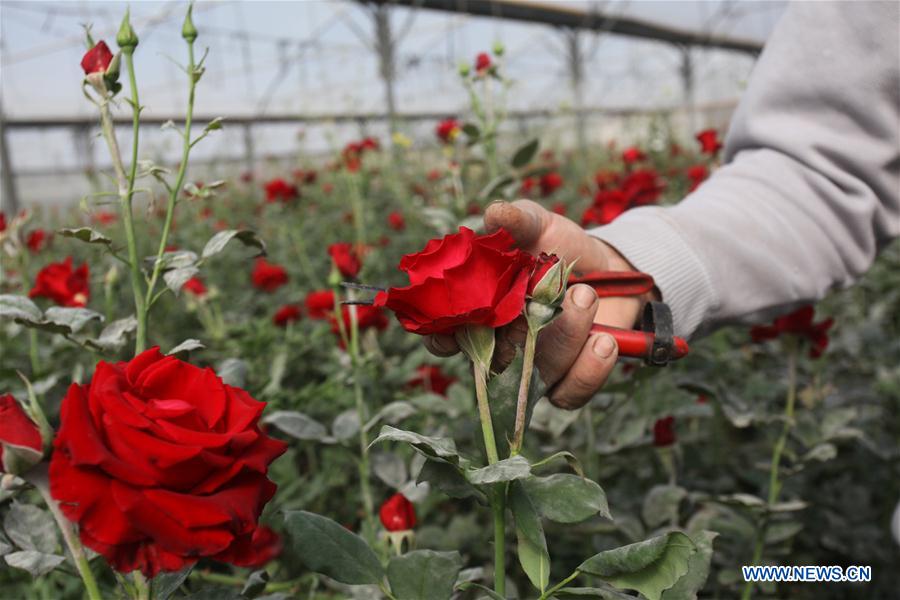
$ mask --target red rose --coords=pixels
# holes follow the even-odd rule
[[[653,428],[653,444],[657,447],[666,447],[675,443],[676,437],[674,427],[674,416],[668,416],[655,421]]]
[[[440,180],[443,176],[442,172],[437,169],[432,169],[427,173],[427,177],[428,181],[433,182]]]
[[[104,41],[100,41],[92,48],[85,53],[81,61],[81,67],[83,68],[85,75],[98,72],[105,73],[113,58],[113,54]]]
[[[301,318],[301,312],[299,307],[295,305],[285,305],[278,310],[273,317],[273,323],[278,326],[285,327],[288,323],[296,321]]]
[[[35,253],[39,252],[46,247],[49,237],[46,231],[42,229],[36,229],[29,234],[26,241],[26,245],[31,251]]]
[[[344,277],[351,278],[355,278],[358,274],[361,268],[361,262],[359,254],[352,243],[332,243],[328,248],[328,252],[332,259],[333,263]]]
[[[207,289],[202,280],[198,277],[193,277],[184,282],[183,289],[195,296],[200,297],[204,297],[207,293]]]
[[[819,358],[827,348],[829,341],[827,332],[832,327],[834,320],[830,318],[818,323],[813,323],[814,317],[814,306],[805,306],[787,315],[778,318],[769,326],[755,326],[751,328],[751,337],[755,343],[773,339],[781,335],[793,335],[807,340],[811,344],[810,351],[810,357]]]
[[[555,255],[542,252],[535,261],[535,265],[527,286],[527,295],[530,296],[534,293],[535,288],[541,281],[550,269],[559,262],[559,257]],[[562,280],[559,285],[562,285]]]
[[[50,264],[41,269],[36,278],[35,284],[29,293],[29,298],[40,297],[47,297],[62,306],[71,307],[84,307],[87,303],[90,295],[89,284],[89,269],[86,263],[81,264],[77,269],[73,270],[72,265],[73,260],[70,255],[64,262]]]
[[[264,566],[279,556],[282,550],[283,546],[280,536],[270,528],[264,525],[260,525],[253,532],[252,536],[243,536],[238,539],[227,549],[215,557],[219,561],[242,567],[256,569]]]
[[[251,280],[254,287],[266,292],[273,292],[283,285],[288,282],[288,276],[286,271],[283,267],[269,262],[263,258],[257,258],[254,268],[251,275]]]
[[[376,151],[379,150],[379,144],[378,140],[372,137],[365,137],[359,144],[361,150],[372,150]]]
[[[610,223],[627,209],[629,205],[628,197],[619,189],[609,190],[599,190],[595,196],[593,205],[586,210],[582,216],[582,226],[595,225],[604,225]]]
[[[446,144],[452,143],[461,132],[461,128],[457,120],[452,118],[448,118],[438,123],[435,130],[436,135],[440,141]]]
[[[560,174],[554,171],[544,174],[540,179],[539,183],[543,197],[547,197],[551,195],[564,184],[563,179]]]
[[[635,147],[629,147],[623,151],[622,155],[622,159],[624,163],[628,164],[632,164],[636,162],[646,160],[646,156],[639,148]]]
[[[659,198],[664,187],[655,169],[639,169],[628,174],[621,183],[621,189],[627,198],[630,204],[636,206],[642,206],[655,203]]]
[[[97,223],[104,225],[115,223],[117,220],[117,216],[115,213],[107,211],[99,211],[92,216],[93,220]]]
[[[4,212],[0,211],[0,233],[4,232],[7,228],[7,223],[6,216]]]
[[[522,312],[528,282],[534,262],[531,256],[515,248],[513,238],[502,228],[491,235],[476,236],[472,230],[461,226],[458,233],[429,241],[421,252],[407,255],[402,258],[399,268],[408,274],[411,285],[382,292],[375,297],[375,306],[385,306],[395,312],[405,330],[423,335],[435,333],[451,333],[460,326],[471,324],[496,328],[508,324]]]
[[[78,524],[80,539],[88,547],[102,554],[115,570],[125,573],[138,569],[149,578],[161,571],[177,571],[205,556],[241,565],[255,563],[258,557],[252,543],[259,539],[258,516],[277,488],[266,476],[268,465],[286,450],[285,444],[262,433],[257,424],[265,404],[254,400],[246,391],[223,383],[210,368],[202,369],[151,348],[125,363],[99,362],[88,385],[72,384],[62,403],[60,428],[50,466],[50,490],[66,517]]]
[[[335,299],[333,290],[320,290],[311,292],[306,296],[305,303],[306,311],[308,316],[313,319],[325,319],[330,317],[334,314],[335,306]]]
[[[618,184],[620,177],[619,173],[607,170],[600,170],[595,173],[594,178],[596,184],[599,189],[603,189]]]
[[[537,184],[537,180],[533,177],[527,177],[522,180],[520,190],[520,194],[525,195],[529,195]]]
[[[708,168],[702,164],[698,164],[690,167],[686,170],[686,175],[691,182],[689,191],[693,191],[704,181],[708,178],[709,174]]]
[[[38,427],[26,414],[17,400],[10,394],[0,395],[0,472],[18,474],[22,472],[41,461],[44,453],[42,436]]]
[[[266,197],[266,202],[273,203],[278,201],[287,202],[295,199],[299,196],[299,192],[296,186],[290,184],[282,178],[276,178],[266,183],[264,186]]]
[[[700,145],[702,154],[716,155],[722,147],[722,143],[719,141],[717,131],[714,129],[708,129],[700,132],[695,136]]]
[[[405,229],[405,219],[402,213],[394,211],[389,214],[387,219],[389,227],[397,231],[401,231]]]
[[[482,52],[477,55],[475,61],[475,70],[478,75],[482,75],[492,68],[492,62],[490,56],[486,53]]]
[[[401,531],[410,530],[414,528],[416,524],[416,516],[414,506],[406,497],[399,493],[397,493],[382,504],[379,513],[380,518],[383,525],[387,531]]]
[[[422,365],[416,371],[416,375],[407,382],[407,388],[420,388],[442,396],[446,396],[446,392],[450,385],[457,381],[457,378],[449,376],[442,372],[438,366],[432,365]]]

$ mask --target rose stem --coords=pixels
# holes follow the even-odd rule
[[[787,352],[788,386],[782,431],[773,448],[770,471],[770,478],[767,505],[767,514],[762,519],[758,528],[754,553],[749,565],[757,565],[761,559],[765,543],[765,532],[767,528],[768,512],[777,501],[781,487],[779,479],[779,472],[781,457],[789,434],[794,425],[794,410],[796,395],[797,375],[796,371],[797,355],[797,345],[790,337],[783,342]],[[745,584],[741,597],[742,600],[748,600],[752,597],[753,583],[749,581]]]
[[[136,592],[136,600],[149,600],[150,596],[150,587],[147,580],[139,569],[132,574]]]
[[[359,442],[360,448],[359,473],[361,494],[366,526],[366,537],[370,540],[374,540],[375,533],[374,506],[369,477],[369,444],[365,424],[368,417],[365,404],[361,380],[362,371],[359,354],[359,331],[357,309],[356,305],[349,305],[348,310],[350,317],[350,342],[349,346],[353,370],[353,380],[355,404],[359,421]],[[354,292],[348,289],[348,299],[353,300]],[[337,318],[342,321],[340,314]]]
[[[205,136],[205,132],[192,142],[191,137],[191,130],[197,79],[194,52],[194,41],[189,39],[185,41],[188,46],[188,64],[187,68],[188,82],[188,97],[184,129],[182,133],[183,142],[182,157],[176,177],[175,185],[168,189],[169,194],[163,228],[151,277],[148,286],[146,297],[146,306],[143,321],[147,321],[149,311],[156,299],[153,295],[162,267],[162,260],[167,244],[179,192],[182,188],[185,177],[190,152],[193,146]],[[131,66],[131,56],[128,57],[129,72],[131,76],[132,93],[136,103],[136,87]],[[140,111],[135,107],[135,116]]]
[[[493,515],[494,533],[494,591],[505,598],[505,489],[503,484],[495,484],[491,496],[491,506]],[[487,379],[487,366],[480,364],[477,360],[473,360],[473,369],[476,387],[476,394],[480,419],[481,423],[488,463],[492,465],[498,462],[499,458],[495,440],[491,414],[488,400]]]
[[[533,373],[537,333],[532,327],[528,327],[525,343],[522,370],[518,394],[513,442],[511,448],[510,456],[515,456],[519,453],[523,444],[529,396],[530,385]]]
[[[86,591],[90,600],[102,600],[102,596],[95,578],[91,570],[82,545],[70,522],[61,512],[58,504],[50,494],[47,467],[46,463],[42,463],[29,471],[26,478],[39,492],[45,501],[53,516],[61,532],[85,586]]]

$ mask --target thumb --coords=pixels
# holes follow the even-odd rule
[[[493,232],[501,228],[505,229],[515,240],[517,244],[521,249],[532,252],[543,250],[535,246],[539,243],[545,229],[549,223],[551,213],[535,202],[528,200],[518,200],[512,203],[500,201],[490,204],[485,211],[484,220],[486,231]]]

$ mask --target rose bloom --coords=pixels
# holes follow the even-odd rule
[[[207,295],[207,289],[202,280],[198,277],[192,277],[185,282],[182,288],[194,296],[202,298]]]
[[[387,218],[388,224],[390,228],[397,231],[401,231],[405,229],[405,219],[402,213],[398,211],[394,211],[389,214]]]
[[[417,523],[415,510],[413,504],[404,496],[400,493],[396,493],[382,504],[379,513],[380,519],[386,530],[391,532],[398,531],[404,531],[413,529]]]
[[[594,176],[595,185],[600,189],[604,189],[618,184],[620,180],[620,175],[618,172],[607,170],[598,170]]]
[[[281,266],[271,263],[261,257],[256,259],[255,265],[251,275],[251,280],[254,287],[266,292],[273,292],[283,285],[288,282],[288,276],[286,270]]]
[[[46,297],[64,307],[84,307],[87,303],[90,295],[89,284],[89,272],[88,265],[84,263],[74,270],[72,266],[73,260],[70,255],[62,262],[50,264],[41,269],[36,278],[35,284],[28,294],[30,298],[39,297]]]
[[[117,216],[115,213],[108,211],[99,211],[92,216],[93,221],[102,225],[106,225],[114,223],[117,221]]]
[[[407,388],[414,389],[420,388],[425,390],[442,396],[446,396],[446,392],[450,385],[457,381],[457,378],[445,374],[438,366],[432,365],[422,365],[416,369],[416,375],[407,382]]]
[[[273,316],[273,323],[278,326],[282,327],[286,327],[288,323],[296,321],[301,318],[301,311],[298,306],[289,304],[281,307]]]
[[[664,187],[656,170],[652,169],[639,169],[628,174],[622,182],[621,189],[629,200],[630,205],[637,206],[642,206],[656,203],[660,196]]]
[[[532,191],[538,183],[534,177],[527,177],[522,180],[520,190],[520,194],[525,195],[530,195]]]
[[[360,257],[353,244],[344,242],[332,244],[328,248],[328,252],[332,259],[333,263],[344,277],[351,278],[355,278],[362,267]]]
[[[693,191],[697,189],[701,183],[707,179],[709,175],[708,168],[702,164],[697,164],[687,168],[686,175],[690,181],[689,191]]]
[[[530,297],[532,296],[537,286],[552,267],[558,263],[560,259],[557,255],[543,252],[535,259],[535,264],[528,283],[526,291],[526,295]]]
[[[700,132],[695,136],[701,147],[701,152],[705,154],[716,155],[722,147],[722,143],[718,140],[718,132],[714,129],[708,129]]]
[[[46,231],[42,229],[36,229],[29,234],[26,240],[26,245],[32,252],[36,253],[45,248],[49,240],[49,237]]]
[[[452,118],[448,118],[438,123],[435,130],[435,133],[439,140],[445,144],[450,144],[457,138],[461,131],[461,128],[458,121]]]
[[[622,155],[622,159],[624,163],[628,164],[632,164],[636,162],[646,160],[646,156],[639,148],[635,147],[629,147],[623,151]]]
[[[0,233],[6,231],[7,227],[7,221],[6,216],[4,212],[0,211]]]
[[[547,197],[551,195],[564,184],[563,179],[559,173],[554,171],[544,174],[540,179],[539,183],[543,197]]]
[[[257,425],[265,404],[252,398],[246,391],[223,383],[212,369],[197,367],[151,348],[128,362],[110,363],[100,361],[88,385],[72,384],[61,405],[61,424],[50,466],[50,490],[66,517],[78,524],[80,539],[88,547],[103,555],[113,568],[123,573],[138,569],[149,578],[161,571],[177,571],[205,556],[240,566],[257,566],[270,554],[268,547],[255,548],[259,515],[277,487],[266,477],[268,465],[286,450],[287,445],[264,434]]]
[[[273,203],[278,201],[287,202],[295,199],[299,196],[299,192],[296,186],[289,183],[281,178],[276,178],[266,183],[264,187],[266,198],[266,202]]]
[[[334,314],[335,306],[335,299],[333,290],[318,290],[308,293],[305,299],[305,307],[308,316],[313,319],[326,319],[330,317]]]
[[[674,416],[668,416],[655,421],[653,428],[653,445],[657,447],[665,447],[673,445],[676,441],[676,437],[674,427]]]
[[[477,55],[475,61],[475,70],[478,75],[482,75],[486,73],[492,66],[492,62],[489,54],[482,52]]]
[[[81,61],[81,65],[86,75],[99,72],[105,73],[113,58],[113,54],[104,41],[100,41],[92,48],[85,53]]]
[[[42,436],[38,427],[27,415],[17,400],[10,394],[0,395],[0,473],[9,473],[18,474],[41,461],[44,452]]]
[[[594,198],[594,202],[582,215],[582,226],[595,225],[604,225],[611,222],[626,210],[629,206],[629,199],[621,190],[616,189],[608,191],[602,190],[598,191]]]
[[[813,323],[814,317],[814,306],[805,306],[789,314],[775,319],[772,325],[766,326],[753,326],[750,332],[753,342],[759,342],[774,339],[782,335],[794,335],[811,343],[810,352],[810,357],[817,358],[821,356],[829,345],[828,331],[833,325],[834,321],[831,317],[818,323]]]
[[[410,285],[381,292],[375,296],[375,305],[390,308],[406,330],[417,334],[450,333],[465,325],[478,325],[495,328],[508,324],[520,314],[524,306],[526,290],[535,259],[516,248],[512,237],[503,228],[490,235],[477,236],[471,229],[461,227],[458,233],[429,241],[421,252],[405,255],[398,268],[408,274]]]

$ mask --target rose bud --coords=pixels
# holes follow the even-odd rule
[[[566,290],[568,277],[574,264],[568,267],[555,255],[541,253],[537,260],[534,271],[529,281],[527,293],[530,299],[526,306],[526,319],[530,327],[536,332],[549,323],[558,315]]]
[[[700,132],[695,136],[701,147],[701,152],[713,156],[717,154],[722,147],[722,143],[719,141],[717,131],[714,129],[708,129]]]
[[[655,421],[653,428],[653,445],[657,447],[667,447],[673,445],[676,440],[676,436],[674,428],[674,416],[668,416]]]
[[[263,291],[271,293],[275,291],[283,285],[287,283],[288,279],[287,271],[279,265],[271,263],[260,257],[256,260],[254,268],[251,275],[251,280],[254,287]]]
[[[131,25],[130,20],[130,9],[127,8],[116,37],[116,44],[127,54],[133,54],[134,50],[139,42],[138,37]]]
[[[10,394],[0,395],[0,472],[16,475],[23,473],[41,461],[44,454],[44,443],[39,426],[31,420],[17,400]]]
[[[313,319],[326,319],[333,316],[335,312],[335,298],[333,290],[317,290],[308,293],[304,301],[307,315]]]
[[[446,397],[448,388],[458,379],[447,375],[437,366],[433,365],[423,365],[416,369],[416,375],[407,382],[407,388],[412,389],[422,389]]]
[[[391,532],[411,530],[415,527],[417,522],[415,510],[413,505],[402,493],[396,493],[390,498],[384,502],[379,511],[380,520],[387,531]]]
[[[29,298],[40,297],[46,297],[64,307],[84,307],[87,303],[90,295],[88,266],[85,262],[73,271],[72,264],[72,257],[68,256],[64,262],[52,263],[41,269],[36,278],[35,284],[28,294]]]
[[[296,321],[301,318],[301,311],[299,307],[295,305],[285,305],[276,312],[273,317],[273,323],[277,326],[282,327],[286,327],[288,323]]]
[[[351,243],[332,243],[328,248],[328,252],[332,259],[334,267],[338,269],[342,276],[348,278],[353,279],[358,275],[362,265],[359,254]]]

